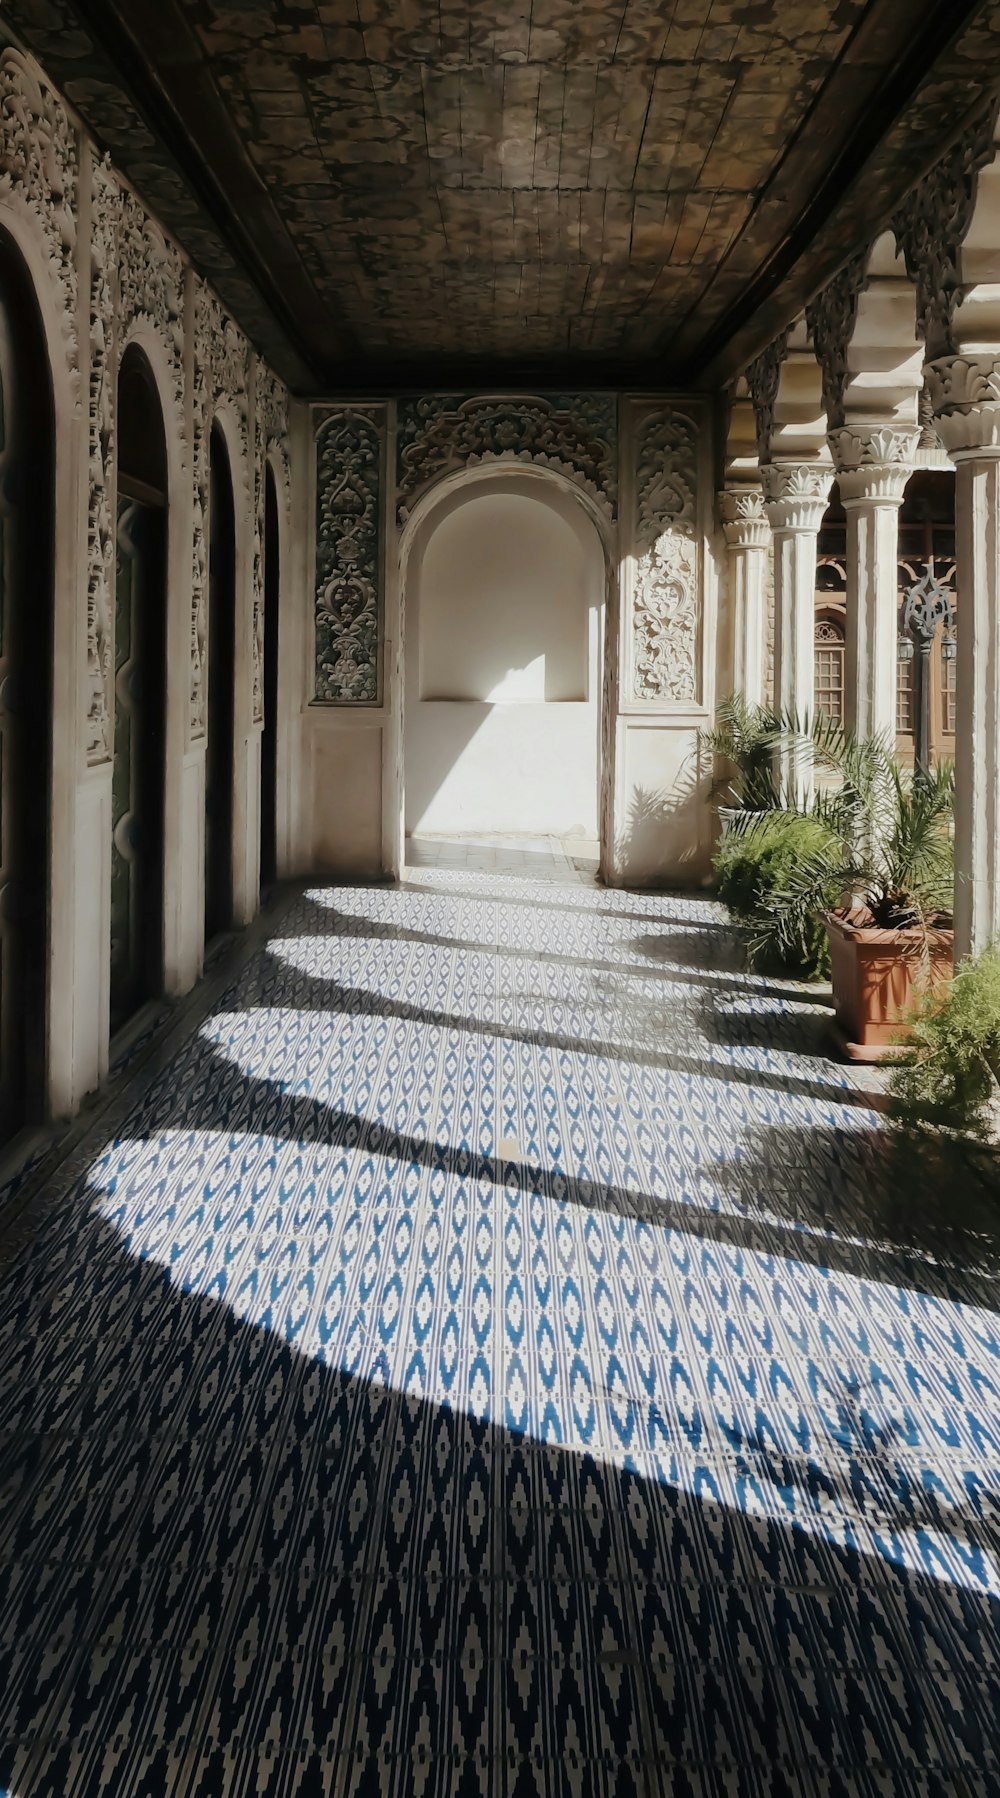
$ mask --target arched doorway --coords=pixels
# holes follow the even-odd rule
[[[52,549],[54,530],[54,415],[50,373],[42,324],[28,273],[10,239],[0,230],[0,822],[0,1141],[43,1115],[45,1096],[51,707],[52,655]]]
[[[118,509],[115,631],[115,726],[112,807],[111,974],[110,1012],[112,1033],[121,1027],[147,999],[159,995],[163,986],[163,840],[165,757],[166,569],[168,519],[166,446],[160,401],[150,365],[142,349],[133,343],[122,358],[118,388]]]
[[[576,495],[545,475],[505,471],[469,478],[438,497],[416,523],[405,550],[404,819],[412,854],[422,840],[488,837],[528,851],[540,842],[595,846],[599,835],[604,615],[607,564],[599,530]]]
[[[265,471],[264,562],[264,642],[263,675],[264,726],[262,739],[260,875],[262,888],[277,877],[277,737],[280,562],[279,516],[276,484],[272,467],[268,464]]]
[[[205,831],[205,942],[231,927],[233,915],[234,669],[235,657],[236,575],[235,506],[230,460],[222,428],[215,422],[210,439],[209,619]]]

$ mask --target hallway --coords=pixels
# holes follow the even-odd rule
[[[254,1798],[625,1795],[1000,1793],[1000,1221],[983,1200],[893,1187],[882,1131],[856,1076],[823,1056],[824,1009],[798,989],[747,976],[712,901],[599,889],[581,867],[481,868],[414,866],[403,886],[314,887],[276,906],[270,938],[243,961],[220,1002],[150,1055],[41,1200],[0,1207],[0,1789],[7,1798]]]

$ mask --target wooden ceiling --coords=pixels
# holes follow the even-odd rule
[[[97,135],[210,277],[254,338],[299,389],[511,378],[542,369],[550,380],[692,382],[752,353],[873,229],[1000,74],[1000,0],[614,0],[126,0],[5,0],[2,18],[33,48]]]

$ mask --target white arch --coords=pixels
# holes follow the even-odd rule
[[[570,476],[546,465],[511,459],[496,459],[444,474],[422,492],[398,532],[390,569],[392,580],[387,597],[386,634],[386,675],[389,703],[389,722],[383,766],[383,866],[398,879],[405,860],[404,697],[405,671],[406,590],[411,550],[436,510],[458,494],[513,480],[528,486],[537,485],[542,499],[546,485],[578,505],[597,535],[604,562],[604,625],[600,661],[601,686],[598,814],[601,826],[601,865],[603,874],[608,854],[613,756],[613,708],[609,702],[618,632],[616,529],[599,503]]]
[[[222,395],[210,410],[206,423],[210,467],[212,429],[217,426],[226,452],[232,486],[234,514],[234,634],[232,776],[231,804],[232,831],[230,872],[234,922],[248,922],[256,910],[258,880],[255,876],[258,846],[256,841],[259,776],[255,779],[252,765],[259,752],[259,729],[253,722],[254,543],[253,470],[250,433],[231,398]],[[210,497],[206,513],[206,540],[210,567],[211,524]]]
[[[120,341],[117,365],[118,377],[126,352],[134,346],[143,352],[153,378],[162,420],[167,466],[167,536],[165,708],[164,712],[165,768],[163,828],[163,973],[165,994],[173,997],[189,989],[198,973],[197,937],[193,935],[188,913],[198,895],[190,894],[184,868],[184,782],[190,707],[190,630],[192,595],[192,482],[175,363],[161,333],[151,319],[140,314],[130,322]]]
[[[293,746],[296,713],[294,640],[292,632],[281,625],[281,610],[284,605],[286,627],[291,618],[288,602],[291,574],[291,478],[287,452],[279,444],[265,453],[262,502],[266,508],[266,480],[268,470],[273,478],[276,498],[279,612],[276,731],[276,852],[279,877],[290,874],[294,857],[293,788],[295,764]]]

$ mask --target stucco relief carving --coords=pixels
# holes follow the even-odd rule
[[[247,465],[249,441],[249,343],[206,283],[198,280],[195,287],[194,316],[192,589],[189,700],[189,731],[192,741],[204,737],[207,726],[207,662],[208,548],[206,532],[210,481],[210,431],[215,410],[224,402],[237,424],[244,469]],[[233,468],[234,490],[239,493],[239,471]]]
[[[329,414],[320,425],[317,440],[317,531],[315,643],[315,698],[326,703],[376,703],[380,696],[379,667],[383,424],[380,414],[346,407]]]
[[[795,463],[769,463],[761,467],[761,479],[765,497],[766,513],[773,531],[818,531],[828,504],[833,481],[833,469],[824,465]]]
[[[697,515],[698,431],[695,421],[677,410],[652,414],[641,426],[637,448],[637,470],[635,547],[636,573],[632,597],[632,699],[668,705],[696,701],[699,695],[700,581],[700,552]]]
[[[782,333],[748,366],[745,378],[754,408],[758,454],[761,463],[769,460],[774,429],[775,408],[780,384],[781,370],[787,354],[790,329]]]
[[[62,104],[34,61],[11,47],[0,54],[0,195],[25,214],[43,239],[52,278],[60,292],[62,329],[69,368],[78,376],[79,362],[76,256],[79,161],[76,134]]]
[[[585,490],[611,520],[615,515],[617,502],[616,457],[616,415],[614,401],[599,395],[556,394],[517,398],[429,396],[399,405],[397,441],[397,493],[399,521],[404,523],[415,497],[435,480],[450,471],[490,462],[531,463],[557,470]]]
[[[163,339],[170,366],[179,427],[181,423],[184,389],[183,258],[178,248],[168,240],[132,192],[124,189],[122,196],[118,272],[118,296],[119,346],[123,346],[132,325],[139,319],[149,322]]]
[[[925,370],[927,386],[941,438],[951,456],[968,456],[976,453],[993,454],[1000,452],[1000,356],[985,352],[939,359],[927,365]]]
[[[934,404],[925,373],[924,380],[918,397],[919,449],[937,454],[944,454],[944,446],[937,428],[934,412]]]
[[[259,407],[255,406],[254,448],[252,479],[252,620],[251,643],[252,685],[252,715],[254,723],[262,723],[264,716],[264,524],[266,437]]]
[[[765,510],[763,490],[758,487],[746,486],[723,489],[718,496],[720,517],[726,542],[731,547],[766,551],[770,544],[770,529]]]
[[[115,547],[113,492],[114,478],[114,313],[113,280],[117,251],[121,190],[107,160],[92,167],[91,244],[89,328],[88,457],[88,552],[87,633],[88,695],[86,754],[91,765],[109,760],[113,750],[113,598]]]
[[[920,435],[916,428],[854,424],[830,433],[828,441],[839,484],[842,501],[847,505],[865,502],[895,504],[901,503],[906,485],[914,465]]]
[[[193,741],[205,736],[207,724],[207,691],[206,680],[207,642],[208,546],[206,530],[209,498],[210,471],[207,414],[204,392],[199,390],[200,372],[196,363],[193,438],[192,570],[191,631],[189,689],[189,734]]]
[[[917,332],[933,359],[955,352],[954,320],[962,295],[958,256],[974,215],[978,172],[994,157],[998,101],[992,95],[953,147],[908,196],[893,218],[893,230],[917,294],[916,315]]]
[[[851,260],[806,309],[806,322],[821,370],[824,406],[831,431],[844,424],[845,416],[845,396],[849,378],[848,352],[857,321],[860,298],[867,285],[867,271],[870,249],[865,249]]]
[[[269,453],[278,449],[287,458],[289,422],[289,400],[287,388],[264,364],[258,364],[257,413],[261,422]]]

